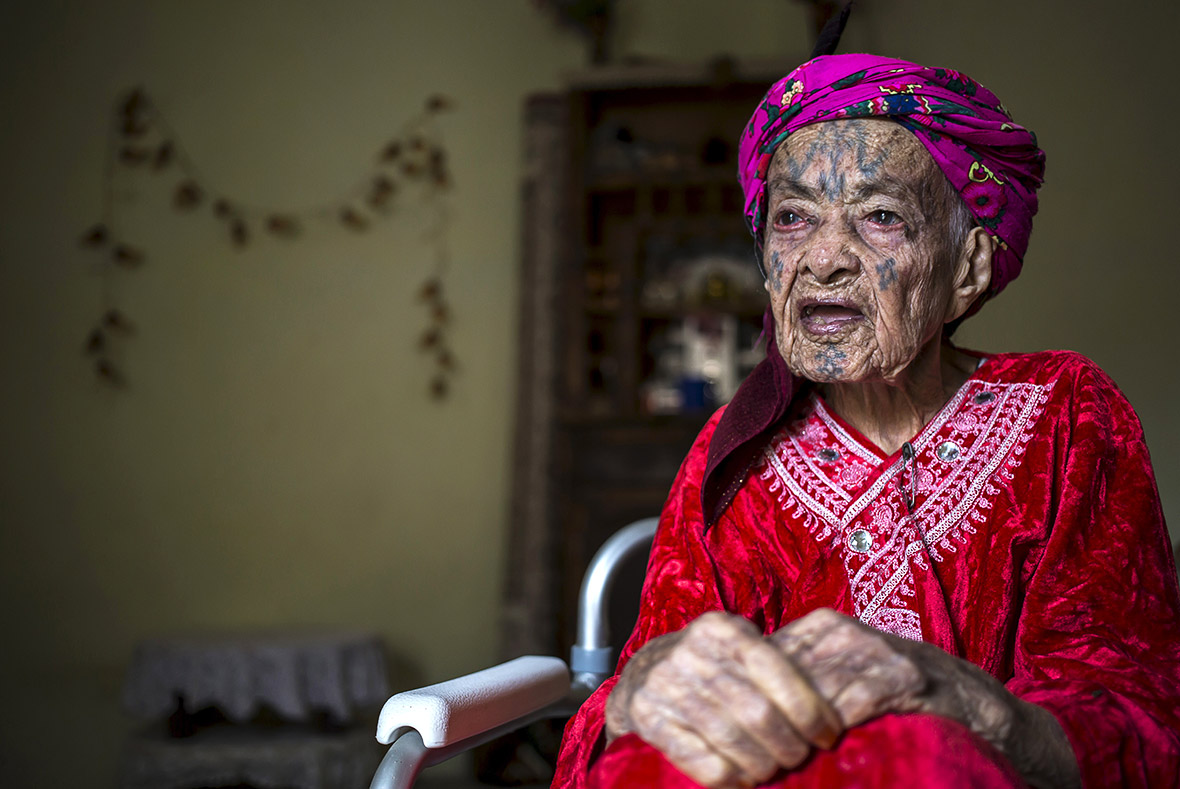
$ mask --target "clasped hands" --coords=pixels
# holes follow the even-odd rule
[[[780,770],[799,766],[814,748],[831,748],[845,730],[888,712],[925,712],[955,719],[1008,754],[1014,765],[1034,784],[1045,767],[1055,779],[1070,778],[1059,770],[1077,767],[1066,741],[1064,754],[1071,764],[1046,764],[1044,753],[1026,753],[1020,739],[1032,735],[1057,739],[1052,756],[1059,757],[1064,734],[1048,712],[1018,699],[985,671],[934,646],[883,633],[829,609],[818,609],[766,637],[744,618],[718,612],[705,614],[680,631],[653,640],[631,659],[606,704],[606,728],[608,740],[632,731],[661,752],[682,772],[707,787],[751,785],[767,781]]]

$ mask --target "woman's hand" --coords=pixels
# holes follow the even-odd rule
[[[714,788],[767,781],[781,768],[791,768],[804,761],[813,746],[831,747],[843,729],[834,709],[790,660],[788,649],[778,649],[745,620],[722,612],[703,615],[683,630],[651,641],[631,659],[606,704],[606,732],[609,740],[631,731],[662,752],[677,768],[701,784]]]
[[[888,712],[924,712],[955,720],[997,747],[1032,786],[1079,786],[1080,779],[1075,755],[1060,725],[1048,711],[1018,699],[983,670],[936,647],[883,633],[829,609],[819,609],[789,624],[769,637],[797,669],[805,672],[811,684],[834,708],[846,729]]]

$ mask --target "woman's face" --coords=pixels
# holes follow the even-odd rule
[[[826,122],[799,129],[775,153],[768,175],[768,207],[764,249],[764,263],[780,352],[792,373],[819,382],[894,381],[929,343],[938,342],[943,324],[954,317],[953,283],[958,249],[952,249],[948,224],[954,191],[921,143],[909,131],[885,119],[857,119]]]

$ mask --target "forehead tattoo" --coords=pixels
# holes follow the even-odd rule
[[[792,181],[800,181],[802,177],[816,162],[821,162],[816,185],[827,200],[836,200],[844,190],[846,185],[845,168],[851,166],[862,178],[871,179],[876,176],[891,151],[889,145],[880,145],[875,152],[870,153],[870,138],[878,135],[870,134],[870,130],[879,131],[870,121],[854,120],[841,123],[821,123],[804,151],[799,154],[792,154],[788,140],[786,152],[786,174]]]
[[[947,207],[942,204],[947,195],[945,177],[921,144],[914,136],[893,122],[881,120],[852,119],[817,124],[809,140],[790,140],[778,151],[776,172],[768,181],[769,193],[775,196],[797,196],[817,202],[822,198],[832,203],[843,198],[859,202],[876,195],[886,195],[916,206],[921,216],[912,218],[924,224],[945,215]]]

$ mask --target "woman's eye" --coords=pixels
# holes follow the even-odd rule
[[[869,214],[868,219],[872,223],[880,225],[888,226],[900,224],[903,222],[902,218],[897,214],[891,211],[885,210],[876,210]]]
[[[801,215],[789,210],[780,211],[776,218],[776,225],[783,227],[787,227],[799,224],[805,221]]]

